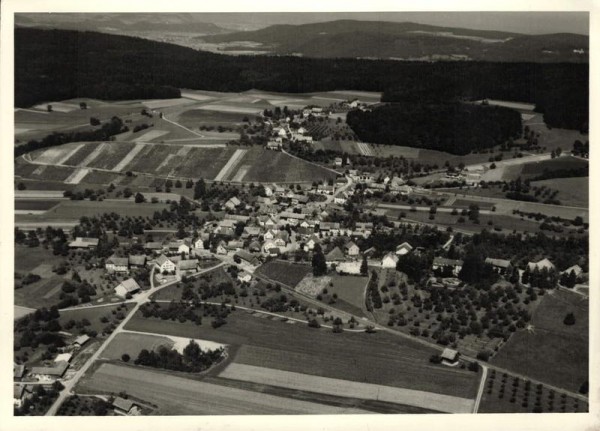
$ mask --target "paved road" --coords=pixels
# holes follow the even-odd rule
[[[473,413],[478,413],[479,408],[485,385],[486,377],[487,379],[488,368],[485,364],[481,364],[482,368],[482,374],[478,391],[473,410]]]
[[[62,402],[71,394],[74,387],[85,373],[110,343],[123,329],[128,322],[136,313],[139,310],[140,306],[148,301],[151,295],[168,286],[178,283],[179,279],[159,286],[154,286],[154,266],[150,273],[151,288],[136,296],[134,300],[135,306],[121,322],[113,332],[109,335],[95,352],[69,380],[63,381],[64,388],[60,393],[58,397],[46,413],[45,416],[55,416]],[[200,271],[194,275],[194,277],[213,270],[223,265],[223,263],[211,267]]]

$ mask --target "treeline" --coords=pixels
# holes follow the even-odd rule
[[[464,99],[491,98],[535,103],[538,111],[543,112],[549,125],[556,127],[587,128],[589,77],[588,64],[489,63],[475,62],[403,62],[387,60],[343,59],[315,59],[287,56],[228,56],[199,51],[179,46],[130,37],[87,32],[17,28],[15,32],[15,106],[24,107],[48,100],[59,100],[76,97],[91,97],[107,99],[178,97],[177,90],[171,87],[237,92],[256,88],[264,90],[296,93],[334,90],[343,88],[367,91],[384,91],[384,101],[400,101],[406,89],[410,89],[412,100],[421,95],[424,100],[446,100],[457,95]]]
[[[207,369],[221,359],[224,349],[220,348],[213,350],[209,350],[203,351],[194,340],[190,340],[189,344],[185,347],[182,354],[174,349],[169,349],[163,346],[159,348],[157,352],[144,349],[140,352],[135,362],[135,364],[171,370],[189,372],[201,372]]]
[[[510,138],[519,138],[522,132],[521,114],[511,109],[492,106],[483,106],[458,102],[429,104],[421,103],[407,103],[403,102],[378,107],[370,111],[353,110],[347,114],[347,123],[363,141],[381,144],[398,145],[437,150],[461,155],[502,144]]]
[[[15,147],[14,153],[15,158],[35,150],[43,148],[47,148],[72,142],[95,141],[104,141],[108,140],[113,136],[122,133],[127,132],[129,129],[119,117],[113,116],[111,120],[104,124],[98,130],[70,132],[54,132],[44,137],[41,141],[33,140],[28,141],[26,144]]]

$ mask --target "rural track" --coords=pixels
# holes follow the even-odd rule
[[[73,389],[81,378],[110,343],[115,338],[117,334],[121,332],[125,326],[138,311],[142,304],[146,303],[153,294],[166,287],[170,286],[179,282],[181,280],[177,280],[154,287],[154,271],[155,267],[153,267],[150,274],[151,286],[149,290],[142,293],[140,297],[133,300],[136,304],[133,308],[109,336],[103,342],[99,347],[72,377],[71,379],[63,382],[64,388],[44,416],[55,416],[60,406],[68,396],[72,393]],[[213,270],[225,264],[221,263],[212,267],[200,271],[192,276],[194,277]]]
[[[295,291],[293,288],[281,282],[273,280],[255,273],[256,278],[281,285],[283,289],[287,290],[291,295],[300,298],[316,306],[335,313],[340,316],[344,316],[345,319],[352,317],[363,324],[372,326],[374,329],[383,331],[389,333],[434,349],[438,351],[443,351],[445,347],[437,344],[387,327],[365,318],[352,315],[352,314],[323,303],[313,298]],[[476,358],[466,355],[461,355],[461,358],[484,365],[489,369],[495,370],[496,372],[503,373],[529,381],[533,384],[540,384],[559,393],[563,393],[580,400],[589,403],[589,398],[581,394],[540,381],[519,373],[497,366],[487,363],[483,364]]]

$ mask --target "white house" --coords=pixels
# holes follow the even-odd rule
[[[345,253],[349,256],[358,256],[360,252],[360,249],[352,240],[345,245],[344,249]]]
[[[240,271],[237,277],[239,281],[249,283],[252,279],[252,275],[249,273],[245,271]]]
[[[459,260],[449,259],[441,257],[435,257],[432,266],[432,270],[438,270],[438,269],[442,270],[445,268],[450,268],[454,276],[458,275],[462,269],[463,261]]]
[[[163,254],[162,254],[155,260],[155,264],[158,269],[161,273],[165,271],[170,272],[176,271],[175,270],[175,263]]]
[[[397,246],[396,250],[396,254],[399,256],[401,256],[407,254],[414,249],[413,248],[408,242],[407,242],[405,242]]]
[[[121,298],[125,298],[129,294],[133,294],[141,290],[141,289],[137,282],[133,278],[129,278],[118,285],[115,289],[115,294]]]
[[[216,250],[217,254],[222,255],[226,255],[227,253],[227,245],[224,241],[220,241],[216,248]]]
[[[396,266],[398,262],[398,257],[396,254],[392,253],[387,253],[383,258],[381,262],[381,267],[384,268],[396,268]]]
[[[194,243],[194,248],[201,250],[203,250],[205,249],[204,240],[200,237],[201,238],[197,238]]]
[[[543,259],[537,262],[529,262],[528,265],[528,269],[533,272],[536,268],[540,271],[543,269],[547,269],[548,271],[556,269],[555,268],[554,264],[552,264],[550,260],[546,258]]]

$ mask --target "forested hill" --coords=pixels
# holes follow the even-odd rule
[[[551,125],[574,128],[587,127],[588,66],[584,64],[496,63],[462,62],[404,62],[384,60],[335,59],[313,59],[294,57],[249,56],[235,57],[203,52],[179,46],[136,38],[89,32],[16,28],[15,33],[15,104],[22,108],[39,102],[79,97],[114,99],[178,97],[178,87],[219,91],[245,91],[253,88],[291,93],[348,89],[385,92],[386,98],[395,99],[407,88],[427,94],[440,89],[435,86],[440,82],[454,83],[451,91],[465,98],[489,98],[533,102],[545,110],[546,119]]]

